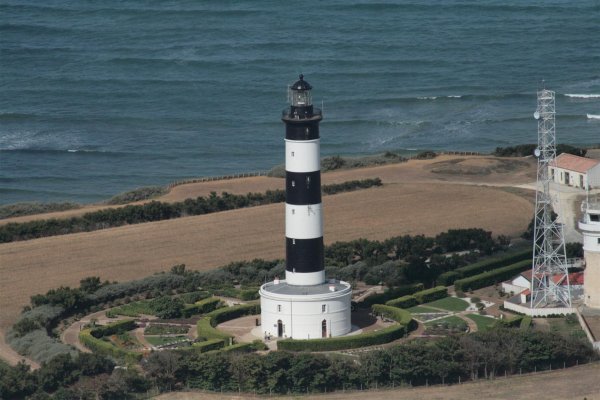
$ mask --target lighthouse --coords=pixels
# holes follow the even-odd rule
[[[286,267],[285,280],[276,279],[263,285],[260,290],[262,331],[269,336],[283,338],[310,339],[339,336],[350,332],[351,284],[333,279],[327,280],[324,269],[323,209],[321,201],[320,146],[319,124],[322,119],[322,111],[313,106],[311,94],[312,86],[301,76],[289,89],[288,95],[290,104],[282,113],[282,120],[285,124],[285,160],[286,182],[285,226]]]
[[[594,202],[585,201],[582,208],[583,213],[581,221],[579,223],[579,228],[583,235],[583,247],[586,266],[584,274],[584,304],[588,307],[600,309],[600,198]]]

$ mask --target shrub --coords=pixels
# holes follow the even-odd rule
[[[78,353],[74,348],[63,343],[49,336],[45,329],[38,329],[29,332],[20,337],[15,336],[13,332],[9,332],[6,338],[8,344],[21,355],[26,356],[40,363],[48,362],[57,355],[64,354],[69,354],[74,355]]]
[[[417,305],[418,303],[416,298],[412,295],[408,295],[386,302],[385,304],[389,306],[403,308],[409,308]]]
[[[456,281],[455,284],[455,289],[464,291],[473,290],[492,285],[512,277],[516,274],[525,270],[531,267],[531,260],[524,260],[514,264],[494,270],[486,272]]]
[[[0,219],[16,217],[44,213],[62,211],[79,208],[82,206],[78,204],[66,202],[58,203],[41,203],[34,202],[30,203],[16,203],[4,206],[0,206]]]
[[[158,186],[151,186],[149,187],[144,187],[135,189],[131,191],[125,192],[114,196],[107,201],[106,200],[106,204],[113,205],[119,205],[133,202],[138,201],[151,199],[162,195],[168,192],[167,188]]]

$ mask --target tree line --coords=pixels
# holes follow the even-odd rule
[[[62,399],[123,399],[134,398],[136,393],[173,391],[188,388],[230,392],[255,392],[260,394],[319,393],[343,390],[458,383],[464,381],[567,367],[596,360],[597,356],[589,344],[582,339],[550,333],[498,327],[486,332],[455,335],[434,340],[414,340],[382,350],[375,350],[356,356],[346,356],[303,353],[271,352],[265,355],[216,352],[204,353],[164,351],[152,353],[142,365],[141,371],[134,368],[114,370],[108,375],[114,364],[103,357],[86,354],[60,356],[45,364],[38,371],[32,372],[23,364],[16,367],[4,367],[0,379],[0,398],[22,398],[34,394],[36,399],[48,398],[49,392]],[[93,384],[84,385],[77,382],[83,377],[95,376]]]
[[[187,216],[200,215],[241,208],[284,202],[285,198],[285,190],[268,190],[264,193],[249,193],[245,195],[237,195],[224,192],[220,195],[213,191],[207,196],[201,196],[194,199],[187,199],[181,202],[170,203],[154,201],[139,205],[129,205],[117,208],[109,208],[93,212],[86,213],[82,216],[60,219],[55,218],[42,220],[37,220],[21,223],[10,223],[0,226],[0,243],[6,243],[16,241],[81,232],[86,232],[132,224],[136,224],[178,218]],[[368,188],[383,185],[379,178],[356,180],[339,184],[323,185],[322,189],[325,194],[332,194]]]

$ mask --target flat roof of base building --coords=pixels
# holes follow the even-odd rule
[[[291,285],[282,280],[278,283],[272,282],[267,283],[262,286],[263,290],[270,293],[285,295],[319,295],[330,294],[343,291],[350,288],[350,284],[337,280],[333,280],[317,285]]]

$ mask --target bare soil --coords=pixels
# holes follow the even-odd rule
[[[539,400],[541,396],[545,399],[554,400],[579,399],[596,400],[600,399],[600,362],[561,370],[496,379],[491,381],[483,380],[457,385],[394,389],[345,392],[337,392],[318,395],[304,395],[272,397],[279,399],[328,399],[361,400],[365,399],[374,400],[402,399],[423,400],[459,400],[502,399]],[[174,392],[155,397],[159,400],[195,400],[200,399],[215,400],[261,398],[250,394],[218,394],[207,392]]]

